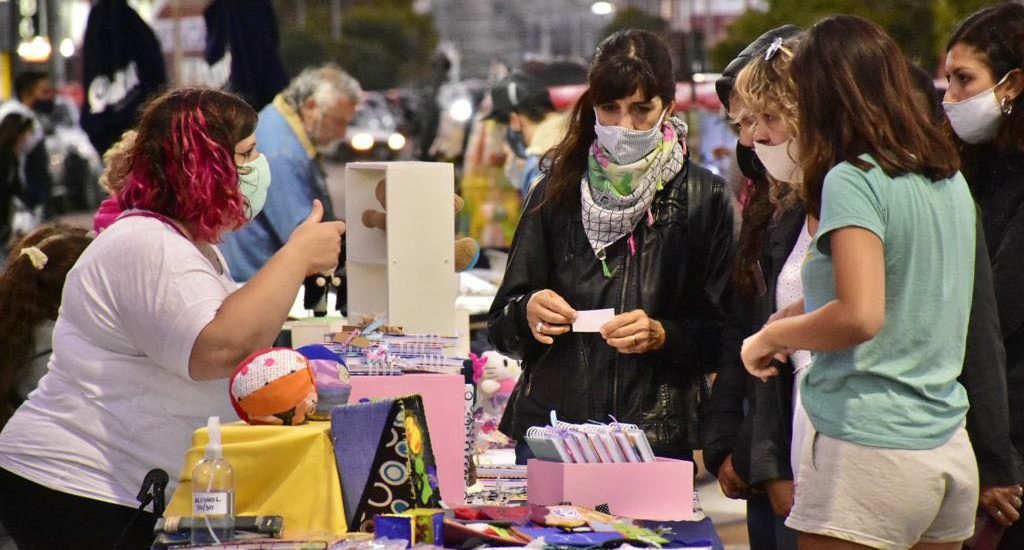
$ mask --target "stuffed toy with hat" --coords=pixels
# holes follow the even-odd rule
[[[480,246],[473,238],[465,237],[456,240],[454,244],[454,267],[456,272],[462,272],[475,266],[479,258],[480,252]],[[369,209],[362,213],[362,222],[365,227],[386,230],[387,224],[387,217],[384,211]],[[375,189],[375,197],[382,207],[386,210],[386,180],[382,179],[378,183]],[[453,206],[457,215],[464,207],[464,201],[459,195],[454,195],[454,201]]]
[[[291,425],[301,425],[315,412],[317,405],[317,393],[313,371],[306,357],[293,349],[280,347],[257,351],[242,361],[231,376],[229,386],[231,402],[240,418],[250,424]]]

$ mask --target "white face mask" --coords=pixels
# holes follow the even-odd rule
[[[239,167],[239,178],[240,190],[246,201],[245,212],[249,221],[261,212],[265,204],[268,190],[271,184],[271,174],[269,164],[265,156],[261,153],[256,159]]]
[[[970,98],[957,102],[943,102],[944,109],[954,131],[960,139],[969,144],[977,144],[989,141],[994,137],[999,127],[1002,114],[999,102],[994,90],[1008,78],[1009,72],[999,82],[992,87]]]
[[[667,111],[663,112],[657,123],[651,128],[643,131],[630,129],[619,126],[605,126],[598,121],[595,109],[595,123],[594,127],[598,143],[606,151],[613,162],[619,165],[627,165],[639,161],[655,149],[662,139],[662,125]]]
[[[802,169],[797,165],[798,147],[795,141],[791,138],[779,145],[770,145],[754,142],[754,151],[769,174],[778,181],[790,183],[801,183],[803,179]]]

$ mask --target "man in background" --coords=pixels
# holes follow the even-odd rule
[[[335,65],[328,64],[317,68],[307,68],[290,82],[287,88],[259,113],[256,147],[267,158],[271,172],[271,181],[265,206],[252,222],[237,231],[227,234],[219,248],[227,260],[232,276],[239,281],[249,280],[287,240],[291,233],[309,214],[312,201],[317,198],[324,204],[325,220],[333,219],[333,211],[318,153],[343,138],[354,116],[362,94],[359,82]]]

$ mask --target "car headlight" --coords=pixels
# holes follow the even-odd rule
[[[406,138],[402,134],[398,133],[392,133],[388,138],[387,143],[389,148],[394,151],[398,151],[402,149],[406,143]]]
[[[374,140],[373,136],[365,132],[360,132],[353,135],[350,141],[352,148],[358,151],[366,151],[371,149],[374,145],[375,140]]]

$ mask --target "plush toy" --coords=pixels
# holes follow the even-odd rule
[[[250,424],[300,425],[315,411],[317,404],[317,394],[313,372],[307,359],[300,353],[289,348],[271,348],[253,353],[237,367],[230,379],[230,396],[232,404],[240,418]]]
[[[305,356],[314,374],[314,380],[318,399],[315,411],[308,415],[310,420],[330,421],[330,412],[333,407],[347,404],[352,390],[351,377],[342,358],[325,346],[318,344],[313,344],[297,348],[298,352]]]
[[[454,241],[454,263],[456,272],[462,272],[475,266],[479,258],[480,252],[480,246],[474,239],[467,237]],[[371,209],[363,211],[362,222],[365,227],[386,230],[387,217],[385,212]],[[378,183],[375,189],[375,197],[382,207],[386,210],[386,180],[382,179]],[[464,200],[459,196],[454,194],[454,201],[453,206],[457,215],[464,207]]]
[[[477,402],[474,412],[474,416],[476,428],[475,449],[479,451],[489,448],[504,448],[512,446],[512,442],[498,430],[498,425],[521,372],[520,362],[506,357],[495,351],[486,351],[479,357],[473,356],[474,381],[477,385]]]

